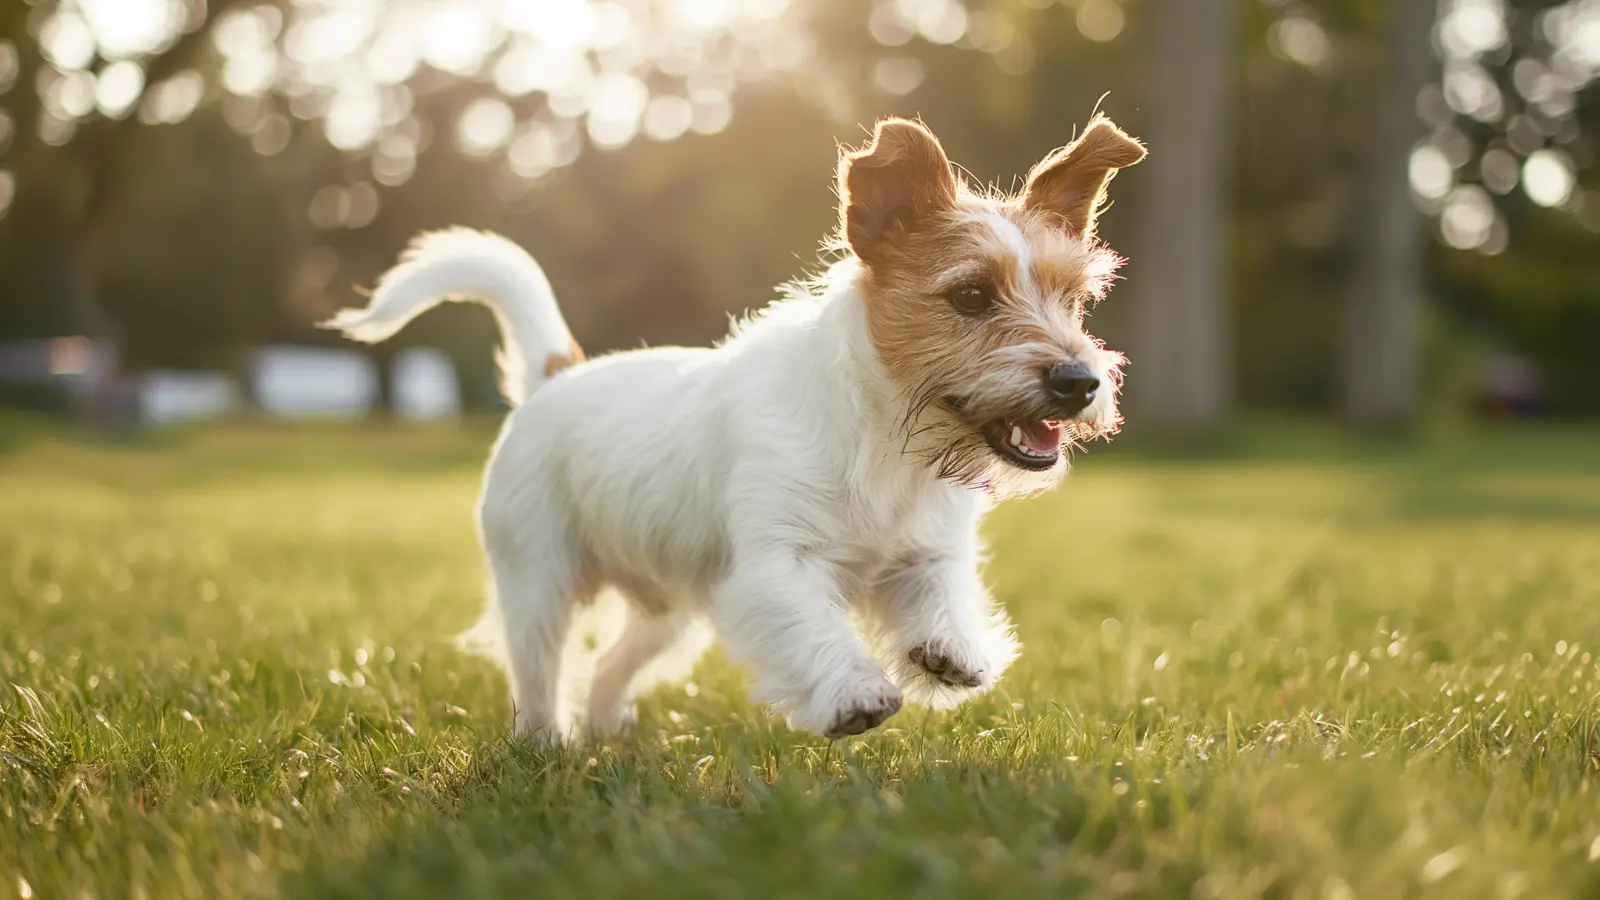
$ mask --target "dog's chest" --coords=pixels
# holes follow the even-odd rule
[[[938,520],[946,512],[931,494],[936,488],[931,484],[896,482],[885,480],[871,484],[871,490],[851,490],[838,512],[833,532],[828,538],[824,554],[837,568],[849,594],[866,593],[882,576],[911,550],[930,541],[928,535],[942,531],[944,523]]]

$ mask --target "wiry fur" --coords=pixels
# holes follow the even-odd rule
[[[515,403],[488,464],[478,519],[494,582],[494,601],[480,629],[506,656],[519,730],[559,740],[573,728],[570,639],[576,611],[603,592],[623,596],[624,624],[594,671],[584,720],[597,732],[622,727],[647,670],[662,660],[693,661],[710,627],[756,675],[756,692],[801,728],[836,737],[872,728],[894,713],[904,699],[944,706],[990,688],[1017,652],[1012,628],[981,582],[978,522],[993,499],[1045,489],[1065,474],[1065,451],[1027,471],[1010,462],[983,436],[1015,419],[1058,424],[1062,442],[1112,433],[1119,421],[1114,400],[1120,358],[1082,330],[1083,310],[1104,292],[1121,260],[1091,238],[1108,173],[1144,150],[1100,120],[1078,142],[1036,169],[1021,200],[975,195],[956,179],[936,139],[916,122],[881,122],[870,147],[844,156],[840,171],[842,259],[817,280],[749,318],[715,349],[660,348],[581,361],[543,274],[530,256],[501,238],[459,230],[424,236],[378,285],[367,309],[343,311],[331,324],[357,340],[381,340],[442,298],[470,298],[492,308],[504,331],[506,393]],[[1091,370],[1105,388],[1066,413],[1042,388],[1043,371],[1066,361]],[[980,318],[955,312],[947,295],[976,278],[995,299]],[[864,619],[872,646],[855,627]]]

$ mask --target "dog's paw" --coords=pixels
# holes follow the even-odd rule
[[[874,671],[842,683],[820,686],[813,695],[811,702],[792,716],[790,722],[795,727],[814,732],[832,740],[863,733],[882,724],[901,708],[903,700],[901,690],[879,672]]]
[[[991,684],[995,674],[995,667],[986,661],[976,648],[968,646],[964,642],[944,639],[933,639],[914,645],[906,655],[912,666],[943,685],[951,688],[972,689],[986,687]]]
[[[902,695],[898,689],[889,684],[886,689],[871,696],[856,699],[837,712],[832,724],[823,731],[823,736],[835,740],[848,736],[861,734],[881,724],[898,712],[902,704]]]
[[[620,703],[609,709],[592,709],[588,718],[584,724],[586,733],[591,737],[604,739],[621,735],[631,730],[637,722],[638,712],[636,703]]]
[[[572,730],[570,725],[545,718],[524,715],[519,712],[515,720],[512,731],[513,738],[539,747],[556,747],[565,743],[572,735]]]

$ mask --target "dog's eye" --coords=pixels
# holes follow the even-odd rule
[[[991,311],[995,303],[992,291],[988,286],[980,284],[969,284],[957,287],[948,292],[946,296],[952,307],[963,316],[978,317],[985,315]]]

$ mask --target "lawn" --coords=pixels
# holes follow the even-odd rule
[[[743,675],[714,654],[687,684],[652,693],[630,738],[551,751],[507,741],[508,702],[497,672],[448,643],[479,612],[484,578],[470,517],[487,429],[231,429],[97,445],[10,422],[0,446],[0,897],[84,898],[1040,896],[1218,898],[1541,898],[1600,894],[1600,431],[1543,428],[1370,445],[1314,426],[1247,431],[1201,453],[1097,447],[1055,495],[1003,508],[990,519],[990,581],[1019,624],[1024,655],[996,692],[951,714],[907,709],[879,731],[841,745],[792,732],[743,698]]]

